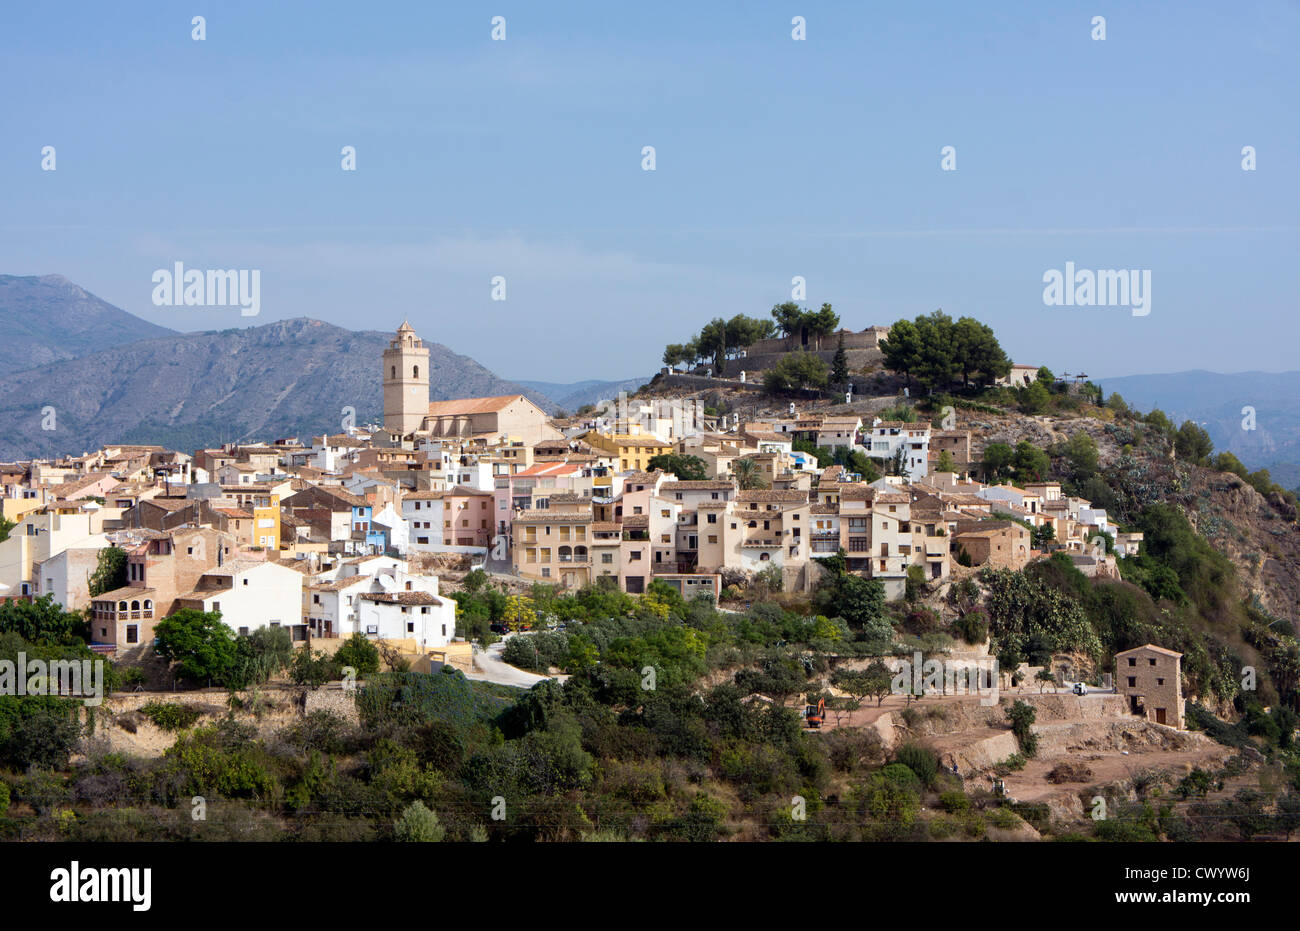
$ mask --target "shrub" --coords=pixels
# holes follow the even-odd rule
[[[1009,808],[1000,806],[992,809],[987,814],[990,825],[1002,830],[1015,830],[1023,821]]]
[[[356,678],[364,679],[378,672],[380,664],[379,650],[367,637],[358,632],[349,637],[336,652],[334,657],[335,663],[340,667],[354,667]]]
[[[895,762],[904,765],[917,776],[921,783],[927,787],[933,785],[939,769],[938,759],[932,751],[914,742],[902,744],[895,752]]]
[[[446,833],[445,828],[440,824],[437,814],[418,800],[408,805],[394,824],[394,838],[401,842],[442,842]]]
[[[140,710],[153,724],[161,729],[172,732],[186,729],[190,727],[197,721],[201,714],[198,709],[190,705],[175,703],[152,701],[143,706]]]
[[[950,813],[955,813],[964,811],[970,808],[971,802],[969,797],[960,791],[955,790],[951,790],[940,793],[939,800],[939,804],[942,809]]]
[[[891,763],[882,768],[880,772],[884,779],[892,785],[910,792],[919,797],[923,788],[922,781],[910,767],[901,763]]]
[[[1018,699],[1008,712],[1012,730],[1016,737],[1021,749],[1021,753],[1028,758],[1032,758],[1036,753],[1038,741],[1037,735],[1032,733],[1031,727],[1036,718],[1036,712],[1033,706]]]
[[[987,615],[981,608],[975,608],[966,613],[953,624],[953,630],[961,639],[970,644],[977,645],[987,641],[989,627]]]

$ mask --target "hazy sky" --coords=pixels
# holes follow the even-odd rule
[[[764,314],[804,275],[809,303],[831,302],[852,329],[940,309],[990,322],[1015,360],[1099,376],[1206,368],[1220,371],[1299,369],[1295,282],[1300,231],[1300,6],[1293,2],[819,3],[278,3],[274,2],[2,4],[0,8],[0,274],[62,274],[131,313],[180,330],[227,328],[307,315],[352,328],[393,329],[402,321],[508,377],[562,381],[639,376],[657,369],[664,342],[683,340],[713,315]],[[238,309],[154,307],[151,274],[180,260],[188,267],[261,269],[262,314],[241,318]],[[1141,318],[1120,307],[1045,307],[1043,273],[1069,261],[1081,268],[1151,270],[1151,313]],[[357,171],[340,170],[344,145],[356,146]],[[41,171],[41,147],[55,146],[57,170]],[[491,41],[492,16],[506,17],[506,41]],[[957,171],[941,171],[942,147],[955,146]],[[206,16],[206,40],[191,39],[192,15]],[[1255,146],[1258,170],[1243,172],[1241,149]],[[507,300],[491,300],[491,278],[505,276]],[[656,147],[656,171],[642,171],[642,146]],[[793,16],[806,18],[806,41],[791,40]],[[1091,38],[1096,15],[1106,16],[1106,40]]]

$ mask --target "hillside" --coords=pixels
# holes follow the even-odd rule
[[[1165,374],[1135,375],[1099,380],[1098,384],[1108,393],[1119,392],[1128,404],[1147,410],[1158,406],[1177,423],[1190,419],[1202,424],[1219,450],[1230,450],[1252,469],[1268,467],[1276,481],[1290,488],[1300,484],[1300,371],[1278,373],[1246,372],[1225,374],[1206,371],[1191,371]],[[1255,408],[1255,430],[1243,429],[1243,407]]]
[[[380,356],[391,335],[374,331],[354,332],[311,319],[301,318],[251,328],[173,335],[140,341],[43,366],[36,370],[0,375],[0,458],[11,459],[81,452],[111,442],[160,444],[184,450],[242,438],[273,438],[339,430],[345,406],[354,406],[358,425],[381,418]],[[503,380],[473,360],[436,343],[426,342],[430,350],[432,400],[522,392],[549,408],[550,399]],[[56,430],[42,430],[42,408],[54,407]]]
[[[172,335],[175,331],[142,320],[106,302],[59,275],[25,276],[0,275],[0,333],[8,359],[24,368],[41,367],[57,361],[76,358],[113,346]]]

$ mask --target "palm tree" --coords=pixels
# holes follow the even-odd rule
[[[754,458],[740,458],[733,462],[731,468],[731,476],[737,483],[740,490],[763,489],[767,487],[767,483],[762,474],[759,464]]]

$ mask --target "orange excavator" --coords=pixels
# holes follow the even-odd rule
[[[804,712],[805,720],[808,727],[813,728],[820,728],[825,717],[825,698],[819,698],[816,704],[806,704]]]

